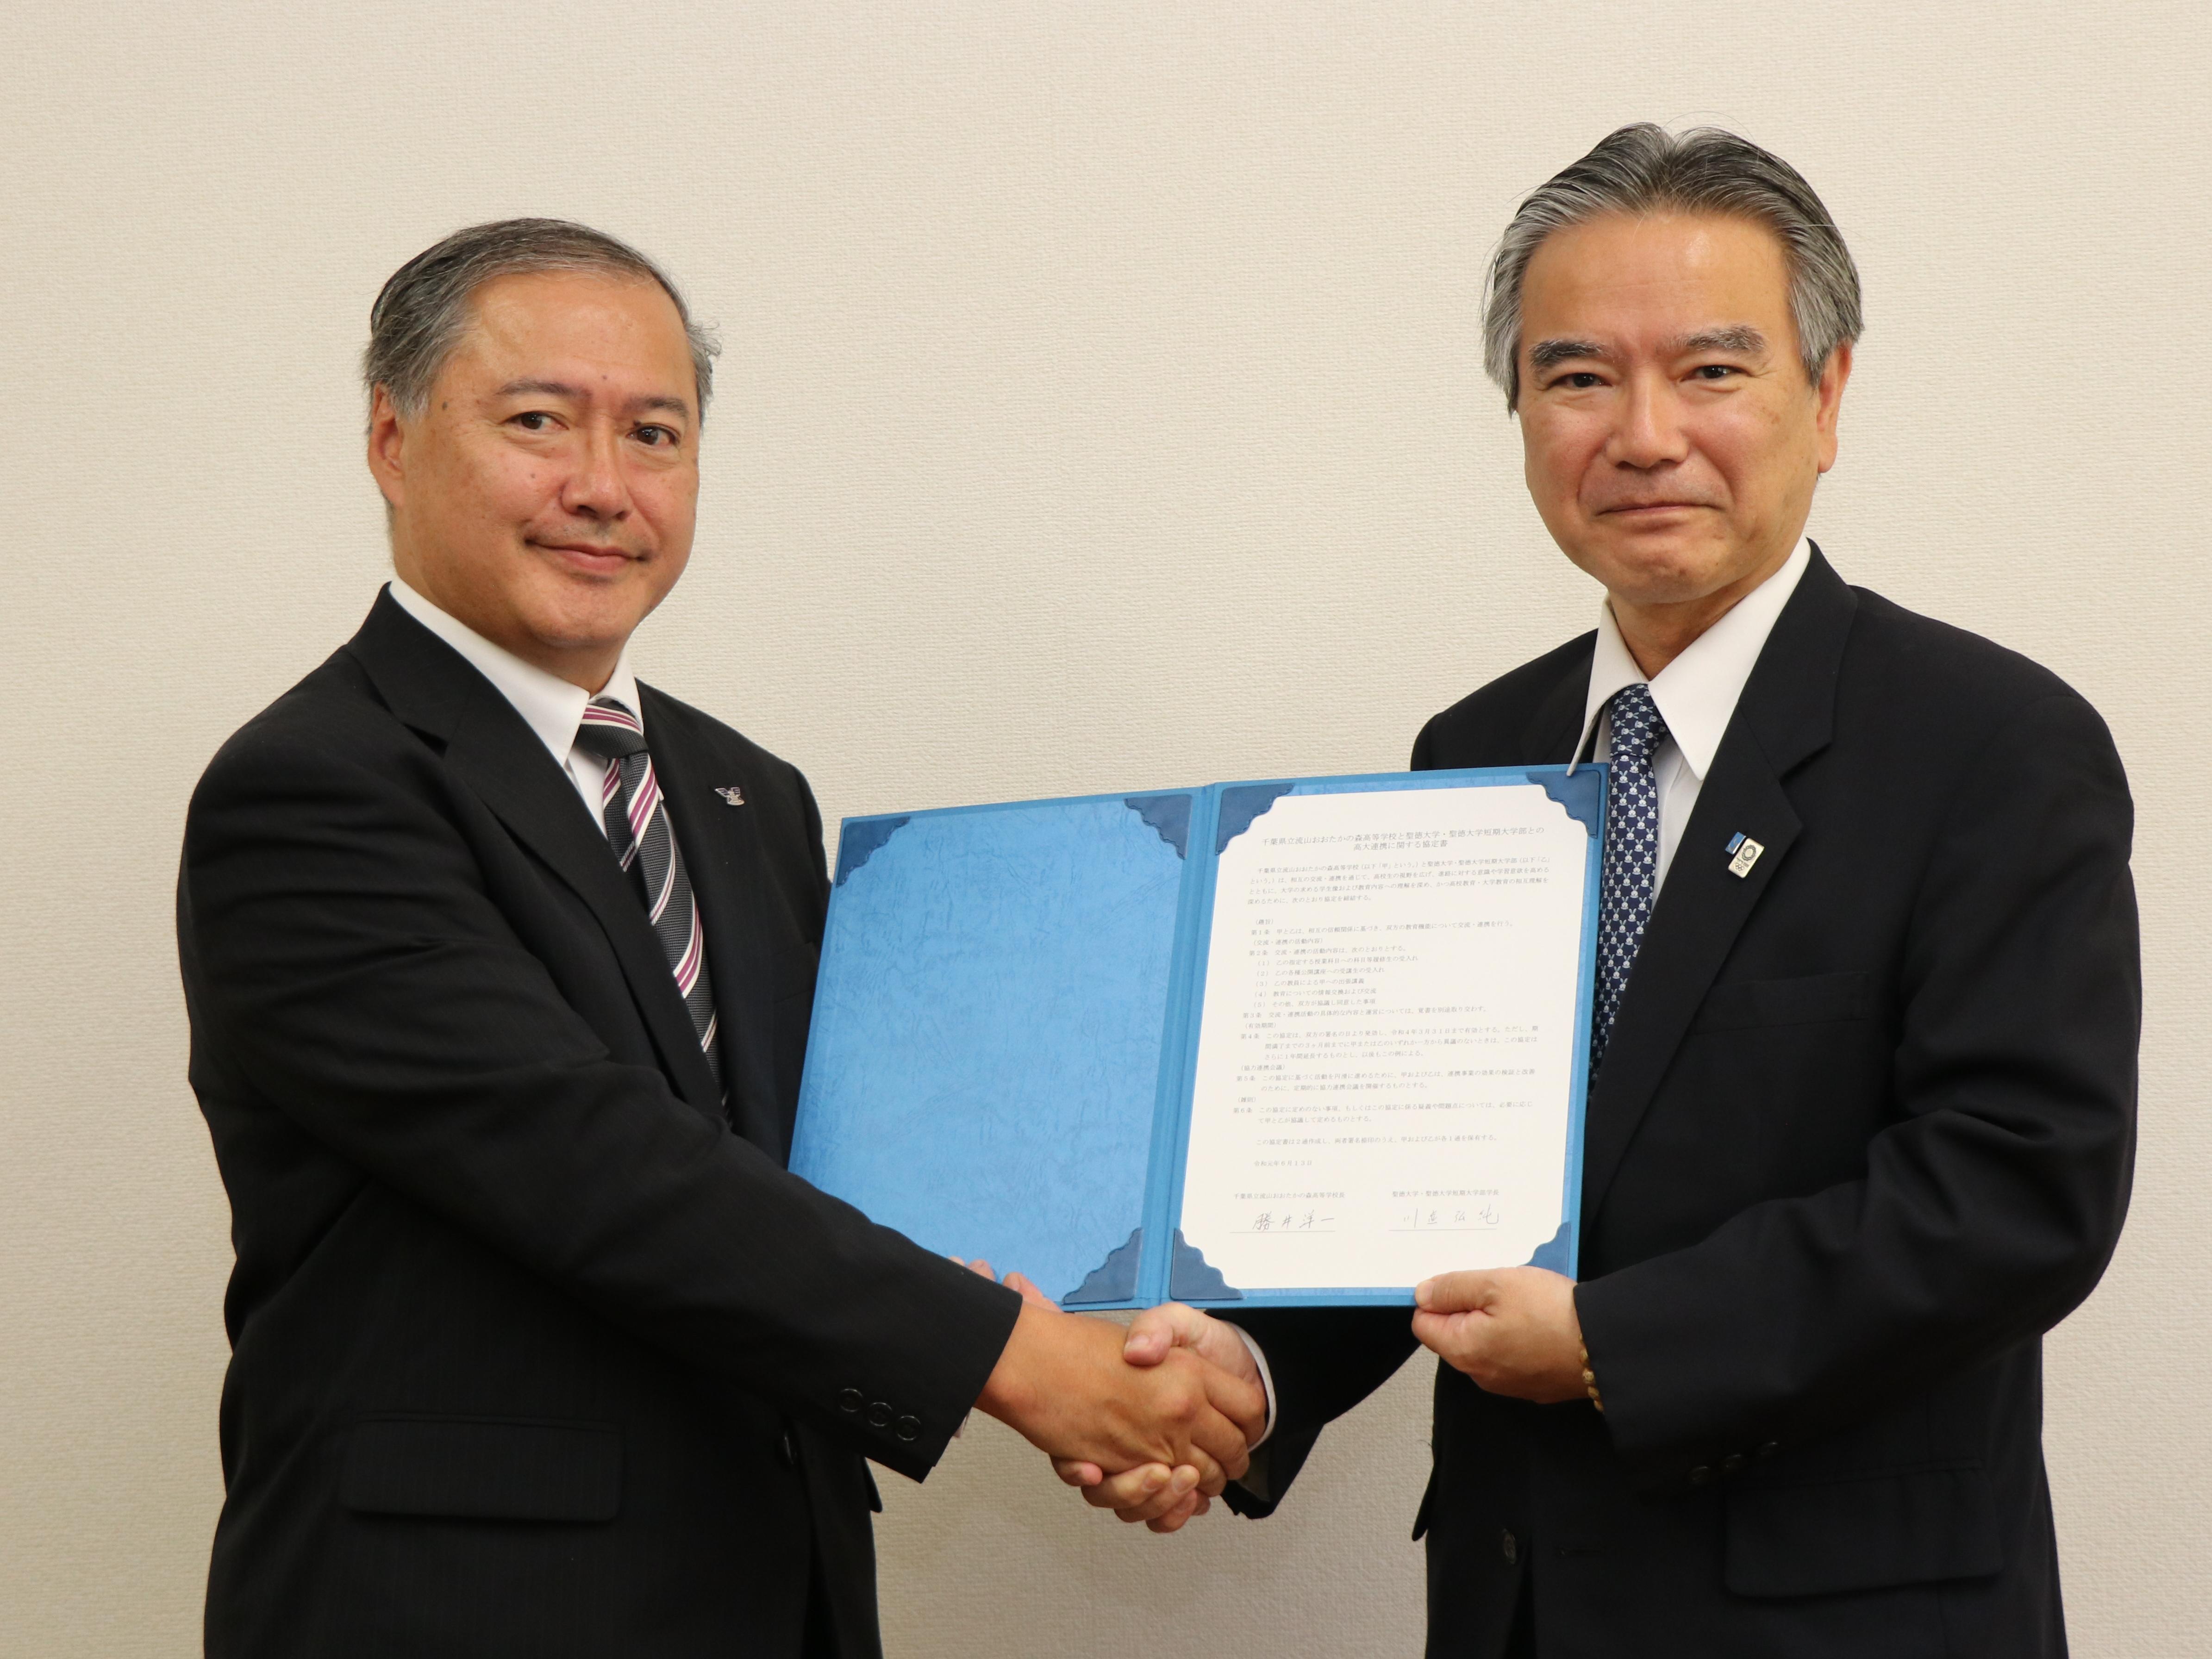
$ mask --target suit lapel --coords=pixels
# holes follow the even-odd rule
[[[668,813],[699,903],[719,1020],[720,1055],[733,1121],[738,1132],[781,1163],[787,1158],[789,1131],[778,1106],[773,1072],[769,964],[762,955],[769,933],[762,926],[759,877],[763,866],[756,815],[742,807],[732,809],[715,791],[735,785],[743,793],[754,783],[726,765],[717,773],[713,758],[690,740],[681,709],[652,687],[641,686],[646,726]]]
[[[1595,1214],[1670,1062],[1742,927],[1785,863],[1802,827],[1783,786],[1788,774],[1832,739],[1837,677],[1856,599],[1815,547],[1810,566],[1776,623],[1747,683],[1668,870],[1620,1005],[1588,1115],[1583,1212]],[[1727,842],[1739,831],[1765,847],[1746,877],[1729,874]]]
[[[567,775],[506,699],[463,659],[401,611],[386,593],[381,596],[352,647],[398,718],[443,744],[447,769],[589,907],[609,941],[672,1084],[684,1099],[720,1121],[720,1094],[650,921]]]

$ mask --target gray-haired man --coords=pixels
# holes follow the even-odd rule
[[[2130,1187],[2139,987],[2126,781],[2104,725],[2080,696],[2026,659],[1846,586],[1802,534],[1817,479],[1830,465],[1860,312],[1856,271],[1824,206],[1793,168],[1726,132],[1619,131],[1524,202],[1496,257],[1487,313],[1488,367],[1521,422],[1531,495],[1559,547],[1607,589],[1599,629],[1496,680],[1427,724],[1413,748],[1416,768],[1522,764],[1594,756],[1612,764],[1578,1285],[1534,1267],[1444,1274],[1419,1288],[1419,1311],[1234,1315],[1264,1352],[1279,1393],[1278,1427],[1228,1501],[1248,1516],[1273,1510],[1323,1426],[1392,1374],[1418,1340],[1438,1353],[1433,1477],[1413,1532],[1428,1539],[1431,1654],[2027,1659],[2065,1651],[2055,1548],[2039,1439],[2039,1337],[2094,1285],[2117,1239]],[[1140,1364],[1183,1345],[1236,1367],[1243,1346],[1224,1324],[1170,1308],[1139,1318],[1127,1351]],[[1172,1528],[1192,1502],[1064,1464],[1096,1502]]]
[[[919,1480],[975,1405],[1062,1455],[1178,1464],[1181,1492],[1218,1490],[1262,1419],[1259,1389],[1195,1360],[1153,1383],[1122,1362],[1117,1328],[1034,1305],[889,1231],[784,1172],[827,894],[819,815],[797,769],[632,674],[627,640],[677,582],[690,554],[712,349],[666,276],[631,248],[585,226],[524,219],[461,230],[400,268],[372,311],[368,465],[387,506],[395,576],[353,640],[223,745],[190,806],[178,913],[195,1086],[233,1206],[238,1261],[225,1311],[234,1348],[221,1417],[227,1496],[214,1542],[204,1632],[210,1656],[867,1659],[878,1653],[866,1457]]]

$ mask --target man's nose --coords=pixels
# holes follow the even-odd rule
[[[623,467],[619,437],[611,431],[595,428],[586,430],[562,486],[562,507],[573,514],[605,521],[626,517],[630,503]]]
[[[1620,408],[1620,416],[1607,443],[1607,458],[1619,465],[1645,471],[1686,459],[1687,446],[1679,398],[1673,385],[1662,375],[1634,375],[1627,382]]]

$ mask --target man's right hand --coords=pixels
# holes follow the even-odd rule
[[[1168,1304],[1141,1312],[1128,1328],[1123,1352],[1126,1363],[1137,1367],[1157,1367],[1176,1352],[1194,1354],[1211,1367],[1248,1385],[1259,1401],[1259,1414],[1243,1422],[1248,1443],[1258,1437],[1266,1420],[1266,1395],[1252,1352],[1234,1327],[1181,1304]],[[1054,1468],[1063,1482],[1084,1490],[1086,1503],[1113,1510],[1123,1522],[1143,1522],[1156,1532],[1171,1533],[1208,1509],[1225,1482],[1190,1481],[1188,1472],[1152,1463],[1109,1475],[1096,1463],[1055,1457]],[[1243,1469],[1230,1471],[1229,1479],[1242,1475]]]
[[[1109,1322],[1069,1314],[1026,1298],[1015,1328],[978,1401],[977,1407],[1014,1428],[1060,1464],[1118,1474],[1135,1471],[1146,1483],[1158,1470],[1163,1488],[1176,1486],[1170,1469],[1196,1469],[1198,1492],[1216,1492],[1249,1466],[1248,1440],[1265,1420],[1265,1395],[1257,1379],[1211,1363],[1192,1348],[1162,1340],[1158,1355],[1132,1364],[1125,1358],[1124,1333]],[[1173,1498],[1187,1504],[1193,1488],[1185,1485]],[[1249,1357],[1230,1332],[1248,1370]]]

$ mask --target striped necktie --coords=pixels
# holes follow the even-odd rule
[[[696,901],[670,823],[638,716],[612,697],[598,697],[584,711],[574,742],[608,763],[602,794],[602,807],[608,842],[641,900],[672,971],[710,1068],[720,1081],[716,1041],[717,1017]]]
[[[1595,1083],[1655,899],[1659,829],[1658,793],[1651,759],[1668,730],[1645,683],[1625,687],[1611,699],[1610,791],[1601,872],[1596,1001],[1592,1033],[1590,1077]]]

